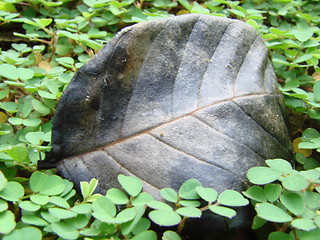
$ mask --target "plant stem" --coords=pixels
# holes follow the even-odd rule
[[[297,240],[299,239],[297,235],[296,230],[294,227],[292,230],[293,231],[294,239]]]
[[[181,234],[183,229],[186,221],[188,218],[186,217],[185,216],[179,224],[177,230],[177,232],[180,236]]]
[[[22,163],[18,162],[14,162],[14,164],[15,164],[24,168],[24,169],[30,171],[28,172],[33,172],[37,170],[34,168],[29,167],[25,165]]]
[[[221,205],[217,202],[214,204],[208,204],[208,205],[201,208],[200,209],[202,212],[208,210],[210,206],[217,206]]]

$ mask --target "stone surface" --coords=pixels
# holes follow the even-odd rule
[[[247,184],[245,173],[250,167],[263,164],[266,158],[291,158],[290,142],[282,113],[282,98],[276,87],[276,77],[267,55],[267,48],[254,29],[240,21],[203,15],[183,15],[181,16],[142,23],[126,28],[119,33],[90,61],[77,72],[61,99],[53,123],[53,148],[50,156],[39,167],[49,167],[56,166],[62,175],[77,184],[81,181],[87,181],[94,177],[100,180],[99,190],[103,191],[118,186],[116,178],[118,174],[134,175],[143,180],[146,190],[155,193],[159,188],[170,187],[177,189],[188,178],[197,178],[205,187],[212,187],[220,192],[226,189],[242,190]]]

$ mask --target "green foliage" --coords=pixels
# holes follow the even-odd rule
[[[5,239],[11,239],[22,238],[24,234],[39,240],[43,236],[57,235],[63,239],[78,239],[84,237],[105,237],[117,239],[142,239],[146,237],[150,239],[156,239],[156,233],[150,230],[150,220],[161,226],[173,226],[178,225],[177,232],[166,231],[161,239],[181,239],[179,235],[184,223],[187,218],[200,218],[203,212],[208,210],[223,217],[232,218],[236,215],[236,211],[230,207],[238,207],[245,206],[250,202],[238,192],[231,190],[226,190],[219,194],[214,189],[203,187],[199,181],[191,179],[182,184],[178,192],[169,188],[162,189],[160,193],[168,202],[157,201],[149,194],[142,191],[142,183],[137,177],[119,175],[118,180],[123,189],[109,189],[105,196],[93,194],[99,182],[95,179],[81,183],[82,202],[74,198],[75,192],[72,183],[57,176],[35,171],[28,180],[24,180],[22,184],[7,179],[8,174],[0,172],[1,177],[0,204],[0,230]],[[271,233],[269,238],[272,239],[280,236],[286,239],[301,239],[293,237],[299,234],[303,237],[306,231],[308,237],[317,236],[320,223],[318,211],[320,207],[320,168],[300,172],[293,169],[285,159],[266,160],[267,167],[259,167],[251,168],[247,174],[250,181],[265,187],[254,185],[242,194],[251,199],[257,213],[253,226],[255,230],[268,221],[276,223],[278,232]],[[270,169],[276,172],[277,178],[270,182],[270,178],[260,177],[267,175]],[[21,220],[25,227],[17,227],[15,215],[18,211],[21,216]],[[147,219],[146,217],[146,208],[150,208]],[[281,185],[277,183],[269,183],[277,180]],[[12,211],[7,209],[17,209]],[[288,229],[292,229],[290,234]]]
[[[204,210],[229,218],[235,217],[236,211],[230,207],[247,205],[248,200],[235,191],[227,190],[219,194],[213,189],[204,187],[195,179],[186,181],[177,192],[169,188],[161,189],[160,194],[166,202],[155,201],[151,195],[142,191],[142,183],[135,178],[121,175],[118,179],[123,189],[109,189],[105,196],[93,193],[99,184],[96,179],[81,183],[81,196],[76,197],[72,183],[59,177],[52,171],[43,172],[37,171],[36,165],[51,148],[51,119],[55,112],[56,105],[75,72],[95,54],[123,27],[139,22],[188,13],[199,13],[239,19],[249,24],[259,32],[267,45],[289,113],[289,119],[292,129],[293,146],[298,171],[292,168],[289,163],[280,159],[266,161],[267,167],[252,168],[248,173],[249,180],[256,185],[243,192],[256,208],[257,214],[253,221],[253,230],[270,221],[278,225],[268,239],[317,239],[320,233],[319,200],[319,171],[320,133],[316,129],[320,119],[319,21],[319,2],[315,0],[305,1],[298,0],[274,1],[261,0],[231,1],[214,0],[210,1],[162,0],[134,1],[84,0],[80,1],[66,0],[57,1],[29,0],[1,0],[0,5],[0,202],[0,231],[4,239],[47,239],[58,236],[62,239],[93,239],[107,237],[117,239],[157,239],[156,234],[149,229],[151,222],[164,226],[178,225],[180,231],[186,218],[200,217]],[[181,236],[173,231],[166,231],[161,239],[179,240]],[[146,216],[147,207],[151,212]]]
[[[265,186],[253,186],[242,193],[247,197],[251,199],[257,213],[256,219],[261,219],[266,221],[254,222],[252,227],[255,229],[259,228],[267,221],[275,223],[277,230],[282,233],[275,232],[270,234],[269,239],[308,239],[303,237],[299,238],[297,236],[298,232],[304,231],[308,232],[308,236],[316,239],[319,235],[320,222],[319,221],[320,197],[320,190],[319,186],[320,180],[320,168],[312,169],[304,171],[295,171],[286,160],[278,159],[265,161],[268,167],[255,167],[250,169],[247,174],[249,180],[253,183]],[[270,173],[270,169],[276,173],[272,178],[262,177]],[[270,183],[275,181],[279,183]]]
[[[235,215],[235,211],[227,206],[239,207],[249,203],[239,192],[228,190],[221,193],[218,198],[208,200],[204,199],[216,192],[212,189],[202,187],[198,181],[191,179],[186,181],[179,190],[179,194],[173,190],[164,189],[160,192],[169,192],[177,197],[174,202],[163,202],[155,200],[151,195],[142,191],[142,182],[137,177],[118,175],[119,182],[124,191],[115,188],[109,189],[106,195],[94,194],[98,184],[97,180],[93,179],[89,182],[81,182],[82,201],[76,199],[72,183],[58,176],[36,171],[22,184],[8,181],[7,177],[1,172],[3,187],[0,193],[1,200],[0,205],[0,233],[5,235],[3,239],[23,239],[24,235],[36,239],[40,239],[44,236],[48,237],[56,235],[63,239],[77,239],[87,237],[93,238],[98,237],[113,239],[156,239],[156,233],[149,229],[151,225],[150,220],[161,226],[169,226],[182,225],[187,218],[200,218],[203,211],[210,210],[217,214],[231,218]],[[203,205],[197,207],[185,206],[182,202],[186,200],[183,195],[187,194],[188,201],[203,201]],[[181,239],[178,233],[171,231],[165,231],[162,239]],[[16,214],[21,215],[21,227],[16,220]],[[206,197],[202,199],[195,191],[200,191]],[[225,198],[232,196],[232,202]],[[148,218],[146,218],[147,207],[149,209]],[[222,209],[216,211],[214,207]],[[234,212],[231,216],[228,212]]]

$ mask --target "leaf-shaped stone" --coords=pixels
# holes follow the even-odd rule
[[[192,178],[198,179],[204,186],[213,188],[220,192],[226,189],[242,190],[246,181],[246,172],[251,166],[263,165],[265,158],[291,158],[290,143],[282,114],[282,98],[276,87],[276,77],[267,55],[267,49],[262,40],[253,28],[240,21],[204,15],[190,14],[142,23],[126,28],[119,33],[90,61],[77,72],[61,99],[53,123],[53,139],[51,156],[39,163],[41,168],[56,166],[61,174],[79,185],[79,181],[88,181],[93,177],[98,178],[100,185],[100,191],[119,186],[116,179],[119,174],[138,176],[143,182],[145,191],[157,192],[159,188],[170,187],[177,190],[185,180]]]

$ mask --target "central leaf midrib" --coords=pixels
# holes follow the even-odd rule
[[[177,121],[188,116],[191,116],[198,111],[221,103],[225,103],[231,101],[235,99],[240,98],[251,96],[262,96],[260,97],[267,96],[276,96],[279,94],[275,94],[264,93],[260,94],[252,94],[239,96],[226,99],[219,101],[213,103],[186,114],[154,127],[141,131],[124,138],[122,138],[118,140],[104,145],[96,148],[91,151],[90,151],[68,157],[72,157],[81,156],[95,151],[102,150],[111,146],[116,145],[144,134],[147,134],[156,129],[172,123]]]

